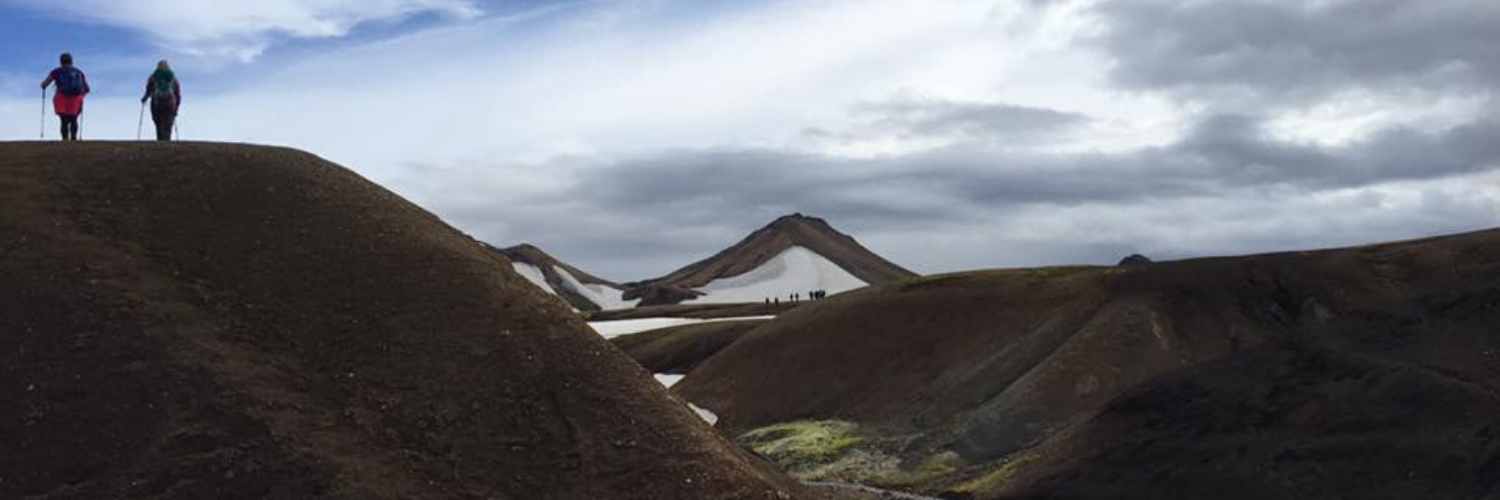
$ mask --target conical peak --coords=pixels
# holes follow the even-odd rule
[[[824,231],[831,231],[832,229],[825,220],[820,218],[807,216],[801,213],[795,213],[790,215],[779,217],[766,227],[770,229],[775,229],[799,227],[805,227],[814,228]]]

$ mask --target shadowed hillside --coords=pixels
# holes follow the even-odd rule
[[[1185,261],[1126,267],[989,271],[914,279],[848,294],[786,313],[709,358],[674,390],[721,417],[720,428],[736,433],[797,420],[847,420],[860,424],[865,445],[900,457],[900,463],[864,479],[977,498],[1407,498],[1428,493],[1445,499],[1494,496],[1500,454],[1500,282],[1500,230],[1451,237],[1338,250]]]
[[[240,498],[760,499],[802,497],[800,489],[727,443],[568,310],[514,273],[510,264],[414,205],[340,167],[296,151],[231,144],[0,144],[0,345],[0,498],[76,499],[117,498],[163,499]]]
[[[614,338],[610,341],[652,373],[687,374],[707,359],[735,342],[754,329],[768,322],[768,320],[740,320],[687,325],[665,328]]]

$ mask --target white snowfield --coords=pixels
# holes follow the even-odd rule
[[[535,285],[543,289],[549,293],[556,295],[556,293],[547,283],[543,271],[539,268],[528,264],[517,262],[513,262],[513,266],[516,272]]]
[[[787,300],[792,293],[802,294],[804,300],[810,291],[822,290],[831,295],[869,286],[866,282],[854,276],[819,254],[805,247],[793,246],[755,269],[740,275],[715,280],[696,290],[707,294],[690,302],[697,304],[724,304],[762,302],[767,299]]]
[[[623,301],[623,291],[606,285],[594,284],[585,284],[561,267],[554,266],[553,270],[563,279],[565,286],[605,310],[629,309],[635,307],[639,301]],[[551,294],[558,295],[558,291],[549,285],[541,268],[526,263],[513,263],[515,270],[530,282]]]
[[[627,301],[623,299],[623,290],[600,284],[586,284],[581,282],[563,268],[554,266],[554,270],[561,276],[567,286],[604,310],[632,309],[638,304],[639,300]]]
[[[739,317],[708,319],[682,318],[649,318],[611,321],[589,322],[589,326],[602,336],[607,339],[654,330],[690,324],[751,320],[772,320],[776,316],[749,316],[747,317]]]

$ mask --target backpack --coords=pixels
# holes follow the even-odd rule
[[[76,96],[84,93],[85,85],[85,78],[83,73],[76,68],[70,67],[63,67],[58,70],[55,79],[59,93],[68,96]]]
[[[157,72],[152,79],[151,96],[153,100],[167,100],[177,98],[174,91],[175,75],[169,72],[165,73]]]

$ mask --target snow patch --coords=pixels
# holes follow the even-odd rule
[[[515,271],[530,282],[551,294],[556,295],[556,291],[547,283],[544,273],[540,268],[525,263],[513,262]]]
[[[693,410],[706,422],[711,426],[715,426],[719,420],[719,417],[714,413],[710,411],[689,403],[689,407]]]
[[[685,375],[665,374],[654,374],[655,379],[666,387],[671,388],[685,378]]]
[[[684,318],[651,318],[624,320],[592,322],[588,323],[597,333],[607,339],[659,329],[691,324],[722,322],[727,321],[760,320],[774,319],[776,316],[751,316],[741,317],[706,319]]]
[[[687,405],[701,418],[711,426],[716,425],[720,418],[714,413],[690,403]],[[685,375],[667,374],[653,374],[657,381],[663,384],[666,388],[671,388],[685,378]]]
[[[623,299],[623,290],[601,284],[586,284],[580,281],[566,270],[560,267],[554,266],[554,270],[563,280],[565,285],[602,309],[607,310],[627,309],[636,307],[640,300],[628,301]]]
[[[805,297],[811,291],[822,290],[831,295],[869,286],[866,282],[854,276],[823,256],[805,247],[793,246],[755,269],[740,275],[715,280],[696,290],[707,295],[691,302],[706,304],[721,304],[761,302],[769,298],[786,301],[791,294],[798,293]]]

